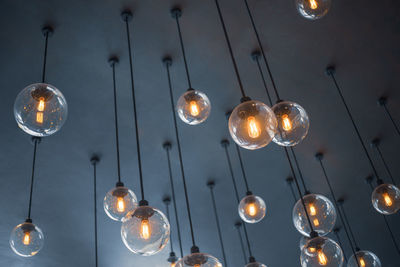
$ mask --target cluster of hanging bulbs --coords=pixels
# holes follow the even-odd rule
[[[278,100],[276,104],[271,107],[260,101],[249,99],[242,90],[241,103],[233,109],[229,117],[229,132],[236,144],[244,149],[255,150],[267,146],[271,141],[284,148],[296,146],[306,137],[310,126],[309,118],[304,108],[295,102]],[[153,255],[161,251],[169,241],[170,227],[167,217],[159,210],[150,206],[144,198],[139,201],[133,191],[125,187],[119,178],[116,187],[109,191],[104,198],[104,210],[110,219],[122,222],[121,234],[124,244],[134,253],[145,256]],[[299,199],[293,209],[293,221],[295,228],[304,236],[301,240],[301,263],[303,267],[314,266],[340,267],[343,263],[343,252],[338,244],[325,236],[334,228],[337,216],[335,205],[327,198],[318,194],[307,194]],[[53,135],[61,129],[67,119],[68,107],[65,97],[56,87],[45,82],[45,76],[48,40],[52,33],[52,29],[47,27],[42,31],[46,39],[42,82],[29,85],[20,92],[15,101],[14,113],[17,124],[26,133],[37,138]],[[185,63],[189,89],[178,98],[176,112],[183,122],[190,125],[197,125],[207,120],[211,111],[211,104],[206,94],[192,88],[178,19],[181,14],[179,10],[173,10],[172,15],[176,19]],[[30,216],[31,202],[28,217],[25,222],[15,227],[11,233],[10,244],[15,253],[24,257],[35,256],[43,246],[44,236],[40,228],[34,224]],[[394,185],[379,181],[380,185],[372,192],[372,204],[379,213],[386,215],[395,214],[400,210],[400,190]],[[266,205],[264,200],[248,191],[247,195],[239,202],[238,212],[242,220],[247,223],[259,223],[266,215]],[[222,267],[221,263],[213,256],[199,252],[198,248],[194,246],[191,254],[180,259],[174,256],[170,267]],[[331,5],[331,0],[296,0],[298,11],[305,18],[315,20],[326,15]],[[358,267],[380,266],[379,260],[373,253],[366,251],[358,251],[348,260],[348,267]],[[131,14],[122,14],[128,30],[128,22],[131,18]],[[115,98],[115,68],[116,60],[112,61]],[[265,265],[255,262],[249,262],[248,267]],[[35,165],[36,147],[40,140],[35,138],[34,163]],[[118,146],[118,130],[117,132],[117,148]]]

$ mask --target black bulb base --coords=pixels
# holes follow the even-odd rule
[[[119,181],[116,183],[116,187],[124,187],[124,183]]]
[[[129,10],[125,10],[121,13],[121,17],[124,22],[128,22],[132,21],[133,17],[133,15],[131,11]]]
[[[318,233],[316,231],[312,231],[310,234],[310,238],[314,238],[318,237]]]
[[[49,37],[53,35],[54,31],[54,28],[52,26],[48,25],[47,25],[43,27],[41,31],[42,31],[43,36],[49,36]]]
[[[94,165],[95,165],[100,161],[99,156],[95,155],[93,155],[90,160],[91,164]]]
[[[251,58],[255,61],[257,62],[261,56],[261,55],[260,51],[256,50],[257,51],[253,51],[251,54]]]
[[[387,98],[385,97],[380,97],[377,102],[378,102],[378,105],[381,106],[385,106],[387,103]]]
[[[225,148],[226,147],[228,147],[230,143],[227,139],[223,139],[222,141],[221,139],[221,146]]]
[[[315,154],[315,159],[319,161],[322,161],[324,157],[323,153],[321,152],[319,152]]]
[[[251,98],[247,96],[243,96],[240,100],[241,104],[242,103],[246,102],[251,101]]]
[[[255,263],[256,261],[255,257],[251,256],[249,258],[249,263]]]
[[[169,205],[171,202],[171,198],[169,196],[165,196],[163,200],[163,202],[167,205]]]
[[[147,200],[140,200],[139,203],[140,208],[141,207],[145,206],[149,206],[149,204]]]
[[[210,180],[207,182],[207,186],[211,189],[213,189],[215,186],[215,181],[214,180]]]
[[[112,67],[113,67],[117,64],[119,63],[119,58],[116,56],[111,56],[108,60],[109,65]]]
[[[194,253],[200,253],[200,251],[199,247],[198,247],[194,245],[194,246],[191,247],[191,251],[192,255]]]
[[[25,223],[32,223],[33,222],[31,218],[27,218],[25,221]]]
[[[171,142],[167,141],[163,144],[163,148],[166,150],[170,150],[172,146]]]
[[[176,19],[181,17],[182,15],[182,10],[178,7],[173,7],[175,8],[171,9],[171,14],[172,18]]]
[[[165,66],[170,67],[172,64],[172,58],[170,56],[166,56],[162,59],[162,63],[163,62]]]
[[[325,70],[326,75],[331,76],[335,74],[336,72],[335,67],[333,65],[329,65],[331,66],[328,66]]]

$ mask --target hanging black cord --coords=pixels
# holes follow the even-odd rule
[[[169,196],[168,196],[164,198],[163,201],[165,205],[166,211],[166,215],[169,222],[170,220],[170,212],[169,207],[171,200]],[[174,252],[173,245],[173,237],[171,233],[169,242],[170,244],[170,251],[173,252]]]
[[[353,253],[355,256],[356,251],[355,247],[353,245],[352,240],[350,236],[349,230],[347,229],[346,222],[342,213],[339,207],[338,206],[338,202],[332,187],[330,180],[328,176],[324,165],[322,161],[323,159],[323,154],[319,152],[315,156],[315,157],[318,161],[322,170],[325,179],[331,194],[331,196],[335,204],[336,209],[344,229],[347,238]],[[358,262],[357,263],[359,266]]]
[[[349,233],[350,233],[351,238],[353,241],[355,249],[356,252],[360,250],[358,244],[356,240],[350,224],[346,213],[343,206],[344,201],[343,199],[339,199],[338,202],[339,205],[338,205],[341,209],[341,210],[345,224],[347,225]]]
[[[176,21],[179,37],[181,49],[184,61],[184,63],[187,79],[189,89],[192,89],[191,79],[190,77],[189,70],[187,62],[186,54],[180,25],[179,20],[179,19],[182,15],[182,13],[181,9],[177,8],[175,8],[171,10],[171,13],[173,17]]]
[[[32,221],[31,216],[32,203],[33,193],[34,184],[35,172],[36,159],[37,147],[38,144],[41,140],[41,138],[37,137],[32,137],[32,140],[34,144],[33,158],[32,163],[31,181],[30,188],[30,196],[29,201],[28,212],[27,221]]]
[[[173,117],[175,132],[177,143],[178,152],[180,164],[180,167],[182,178],[184,189],[186,205],[188,217],[190,228],[192,242],[192,253],[194,253],[193,251],[198,251],[198,249],[195,242],[194,232],[191,213],[189,200],[186,182],[185,174],[183,164],[183,158],[182,154],[180,141],[179,136],[175,111],[175,104],[173,98],[172,85],[171,80],[170,69],[169,69],[173,61],[169,58],[167,58],[163,60],[165,64],[167,72],[170,97],[171,106],[173,115]]]
[[[224,262],[224,266],[228,266],[227,264],[227,260],[225,250],[222,234],[220,222],[216,204],[215,196],[214,192],[214,188],[215,184],[214,181],[209,181],[207,184],[207,185],[210,189],[211,198],[214,212],[216,222],[218,233],[220,244]]]
[[[254,256],[253,255],[252,251],[251,246],[250,240],[248,235],[247,228],[245,224],[243,224],[243,230],[244,232],[247,245],[249,254],[249,263],[255,262],[256,261]]]
[[[343,248],[343,244],[339,234],[340,229],[341,228],[337,227],[333,229],[333,233],[335,234],[337,240],[340,247]],[[346,264],[348,260],[346,255],[343,250],[343,254],[344,258]]]
[[[398,134],[399,136],[400,134],[400,129],[394,120],[394,119],[391,114],[387,107],[387,99],[385,97],[381,97],[378,101],[379,104],[383,107],[385,111],[392,123],[395,129]]]
[[[357,136],[361,144],[366,156],[377,179],[380,179],[378,173],[365,145],[362,139],[361,135],[353,117],[347,104],[340,88],[336,80],[335,75],[335,69],[332,67],[328,67],[326,71],[327,75],[331,76],[333,82],[338,92],[347,112],[355,130]]]
[[[232,165],[232,164],[228,150],[229,142],[229,141],[225,139],[221,141],[221,144],[225,151],[226,156],[230,173],[232,181],[232,182],[234,189],[236,199],[238,203],[240,202],[240,198],[239,195],[236,181],[233,170]]]
[[[286,180],[287,184],[288,184],[294,200],[294,204],[296,204],[298,199],[297,198],[297,197],[292,184],[293,184],[293,179],[292,177],[288,177]]]
[[[268,99],[270,106],[274,105],[273,104],[271,96],[269,92],[266,80],[263,72],[259,61],[260,55],[261,54],[257,51],[251,54],[252,59],[256,62],[258,68],[263,84],[264,88],[265,88]]]
[[[162,146],[165,148],[167,156],[168,166],[169,175],[170,183],[171,188],[173,205],[174,205],[175,217],[177,228],[178,238],[180,250],[181,258],[183,258],[183,251],[181,235],[180,224],[179,219],[177,206],[176,201],[175,188],[172,175],[172,170],[171,165],[170,154],[171,144],[167,142]]]
[[[245,248],[241,232],[240,228],[242,227],[242,222],[239,221],[235,223],[235,226],[237,230],[239,238],[242,251],[244,259],[244,263],[246,266],[247,262],[247,257]]]
[[[118,62],[118,58],[112,58],[109,60],[112,68],[113,87],[114,105],[114,118],[115,126],[116,146],[117,161],[118,181],[117,185],[121,185],[121,180],[120,159],[120,155],[119,138],[118,117],[117,96],[116,87],[116,83],[115,66]]]
[[[215,0],[215,2],[219,16],[223,29],[225,37],[229,50],[230,55],[235,72],[237,80],[242,96],[242,100],[248,99],[248,98],[245,93],[244,89],[240,76],[236,60],[234,56],[232,47],[230,41],[227,31],[223,16],[221,11],[219,1],[217,0]]]
[[[45,38],[45,43],[43,61],[42,78],[42,83],[45,83],[46,79],[46,72],[47,58],[48,42],[49,36],[53,33],[53,29],[51,27],[47,26],[42,29],[42,32]]]
[[[278,92],[276,86],[270,67],[268,61],[266,57],[266,53],[265,52],[257,29],[255,23],[253,16],[249,7],[248,2],[247,0],[244,0],[252,25],[253,28],[256,36],[257,41],[259,45],[263,58],[265,64],[270,78],[273,86],[274,92],[278,102],[280,99],[280,97]]]
[[[381,160],[394,186],[396,183],[388,165],[381,151],[380,146],[380,140],[377,138],[375,138],[371,143],[376,149]]]
[[[93,178],[94,200],[94,229],[95,249],[95,266],[98,267],[98,234],[97,215],[97,163],[99,162],[99,158],[97,156],[93,156],[91,159],[91,162],[93,166]]]
[[[397,242],[393,232],[390,226],[386,216],[382,214],[383,219],[391,237],[393,243],[398,254],[400,255],[400,248]],[[372,182],[373,178],[371,177],[367,177],[367,182],[369,185],[372,193],[374,190],[374,185],[373,187]]]
[[[147,201],[145,201],[143,175],[141,159],[141,155],[139,137],[138,123],[136,102],[135,89],[133,71],[133,58],[131,44],[130,36],[129,23],[132,19],[132,14],[130,11],[126,11],[122,13],[122,17],[125,22],[126,26],[127,39],[128,47],[129,60],[130,70],[130,76],[132,92],[133,111],[134,119],[135,131],[136,139],[136,143],[138,162],[138,166],[140,183],[142,202],[143,205],[147,205]]]
[[[305,193],[305,194],[309,194],[309,192],[306,186],[305,182],[300,166],[298,162],[297,157],[294,151],[293,147],[290,147],[291,153],[292,151],[293,158],[299,174],[301,182],[303,186]]]
[[[249,195],[252,195],[252,193],[249,187],[247,176],[245,171],[243,162],[239,146],[235,143],[235,145],[239,160],[242,174],[245,184],[247,193],[245,194]]]

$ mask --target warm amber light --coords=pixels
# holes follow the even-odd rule
[[[247,203],[246,209],[246,213],[251,216],[253,217],[257,215],[258,211],[258,209],[255,203],[249,203],[248,205]]]
[[[121,213],[125,212],[125,202],[123,197],[118,197],[117,200],[117,211]]]
[[[313,220],[314,226],[318,227],[320,224],[318,219],[315,219]]]
[[[39,100],[39,102],[37,110],[42,112],[42,110],[43,112],[45,108],[45,104],[44,97],[40,97]]]
[[[37,109],[38,111],[36,115],[36,121],[41,124],[42,122],[43,124],[43,112],[45,108],[45,101],[44,97],[40,97],[39,99],[39,103]]]
[[[315,0],[309,0],[310,5],[311,9],[317,9],[318,7],[318,2]]]
[[[195,264],[194,267],[200,267],[202,265],[198,264]]]
[[[142,238],[146,240],[150,238],[151,234],[151,230],[149,222],[147,219],[142,219],[141,223],[141,227],[140,234],[141,238]]]
[[[384,193],[383,196],[386,206],[390,207],[391,206],[393,205],[393,202],[391,198],[388,193]]]
[[[318,252],[318,260],[319,264],[323,266],[327,265],[328,261],[328,260],[325,254],[320,250]]]
[[[193,116],[198,116],[200,112],[199,109],[198,105],[196,101],[193,100],[189,103],[190,107],[190,114]]]
[[[170,266],[171,267],[175,267],[176,265],[175,261],[174,263],[173,261]]]
[[[360,267],[365,267],[366,265],[365,260],[362,258],[360,258],[359,263],[360,263]]]
[[[26,232],[24,235],[23,242],[24,245],[29,245],[30,243],[30,232]]]
[[[282,117],[282,126],[283,130],[287,131],[291,131],[292,129],[292,122],[290,120],[288,115],[287,114],[283,114]]]
[[[248,128],[248,133],[249,137],[254,138],[256,138],[260,136],[261,132],[261,130],[255,117],[254,116],[250,116],[247,118]]]
[[[312,204],[310,204],[309,207],[309,211],[311,216],[315,216],[317,214],[317,210],[315,206]]]
[[[308,248],[309,252],[313,253],[316,252],[316,248],[314,247],[310,247]]]
[[[36,122],[42,124],[43,122],[43,112],[37,112],[36,117]]]

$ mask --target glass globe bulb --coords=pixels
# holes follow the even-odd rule
[[[121,229],[121,236],[126,247],[134,253],[144,256],[151,256],[161,251],[165,247],[169,240],[170,234],[170,225],[166,216],[160,210],[147,206],[140,206],[127,214],[123,221]]]
[[[306,208],[314,231],[318,233],[321,237],[331,232],[334,227],[336,221],[337,215],[335,208],[332,202],[327,198],[321,195],[315,194],[309,194],[303,197]],[[302,199],[298,200],[293,209],[293,214],[292,212],[294,226],[301,234],[310,237],[311,229],[301,200]]]
[[[252,150],[259,149],[269,144],[275,135],[277,126],[277,120],[271,108],[259,101],[250,100],[242,103],[235,108],[232,112],[229,119],[229,130],[232,138],[241,147]]]
[[[312,20],[320,19],[321,18],[327,14],[331,6],[331,0],[296,0],[296,2],[297,8],[300,14],[305,18]]]
[[[207,119],[210,114],[211,110],[211,105],[210,101],[206,95],[202,92],[193,89],[189,89],[180,97],[177,103],[176,107],[178,114],[182,121],[190,125],[195,125],[199,124],[203,122]]]
[[[44,244],[44,236],[40,228],[39,228],[30,221],[28,219],[27,221],[17,226],[12,230],[9,243],[13,251],[18,255],[24,257],[31,257],[37,254],[42,248]]]
[[[176,267],[222,267],[222,265],[217,258],[205,253],[193,253],[187,256],[186,256],[181,259],[176,263]]]
[[[399,211],[400,207],[400,192],[399,188],[391,184],[382,184],[375,188],[375,190],[373,191],[371,199],[372,199],[372,203],[375,209],[380,213],[385,215],[389,215],[394,214]]]
[[[381,267],[381,263],[378,257],[373,253],[369,251],[358,251],[350,257],[349,261],[348,259],[347,267]],[[358,264],[357,262],[358,259]]]
[[[60,130],[67,118],[68,108],[66,100],[62,93],[55,87],[49,84],[41,83],[35,83],[37,84],[32,84],[23,89],[18,95],[14,104],[14,116],[19,127],[24,131],[30,135],[40,137],[50,136]]]
[[[302,250],[305,245],[306,245],[309,240],[311,240],[311,238],[303,235],[300,239],[299,242],[299,247],[300,251]]]
[[[137,199],[135,194],[129,189],[123,186],[122,182],[121,184],[117,184],[117,186],[109,191],[106,195],[103,202],[104,209],[107,215],[112,219],[116,221],[122,221],[127,214],[131,211],[137,208]]]
[[[324,237],[316,237],[309,240],[302,249],[300,259],[302,267],[326,266],[327,267],[342,267],[344,258],[342,250],[336,242],[331,239]]]
[[[267,267],[267,266],[261,263],[257,262],[252,262],[248,263],[245,267]]]
[[[266,205],[263,199],[257,196],[250,194],[252,195],[248,195],[241,200],[239,204],[238,209],[239,214],[243,221],[247,222],[248,223],[257,223],[261,221],[265,216],[266,212]]]
[[[296,103],[288,101],[284,101],[278,103],[272,107],[272,109],[276,117],[278,125],[278,129],[276,134],[273,139],[275,143],[281,146],[294,146],[300,143],[306,136],[308,132],[310,124],[309,122],[309,118],[304,108]]]

